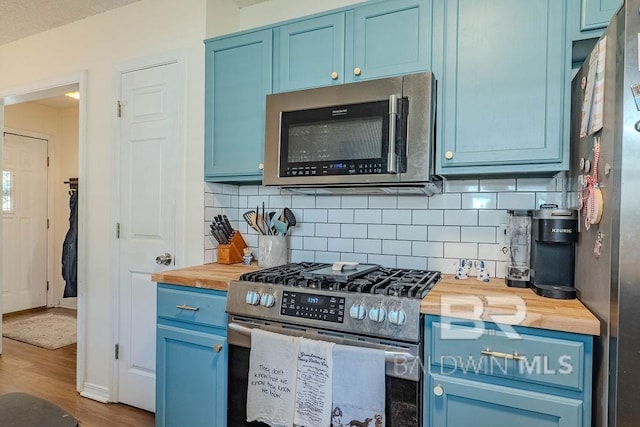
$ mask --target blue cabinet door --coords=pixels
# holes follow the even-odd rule
[[[438,84],[437,152],[436,167],[438,173],[450,176],[456,175],[534,172],[551,172],[566,169],[569,154],[565,145],[565,94],[568,82],[565,72],[570,64],[565,51],[565,0],[494,0],[490,1],[464,0],[434,0],[434,34],[443,34],[442,38],[434,41],[434,70]]]
[[[217,182],[256,182],[261,181],[262,172],[260,168],[263,157],[265,103],[266,95],[272,92],[272,29],[206,42],[205,83],[205,180]]]
[[[372,79],[393,75],[424,71],[430,69],[431,25],[432,0],[395,0],[358,7],[347,13],[347,32],[345,82]]]
[[[226,426],[227,363],[228,351],[224,336],[163,325],[157,325],[157,343],[156,426]]]
[[[297,22],[281,26],[277,31],[279,59],[277,62],[278,68],[276,72],[278,84],[276,88],[278,92],[343,83],[344,55],[344,13],[338,13]]]
[[[603,28],[607,26],[614,13],[623,2],[620,0],[581,0],[581,31]]]
[[[526,390],[473,381],[431,373],[425,401],[430,406],[425,417],[425,426],[438,427],[487,427],[506,426],[539,427],[582,427],[582,401],[569,398],[534,392]]]

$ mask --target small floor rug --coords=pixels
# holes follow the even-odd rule
[[[76,319],[71,316],[47,311],[43,313],[31,316],[27,318],[5,319],[2,326],[2,335],[9,338],[47,349],[55,349],[76,343]]]

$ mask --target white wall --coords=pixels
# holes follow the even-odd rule
[[[69,226],[69,185],[64,184],[70,177],[78,177],[78,107],[62,108],[55,108],[32,102],[28,102],[5,107],[5,128],[21,131],[28,131],[49,136],[49,148],[52,155],[52,182],[48,182],[49,192],[53,194],[53,209],[51,223],[53,237],[52,269],[53,300],[47,302],[56,306],[60,304],[65,286],[61,271],[62,244]],[[65,301],[65,307],[75,307],[75,301]]]
[[[85,388],[111,396],[112,357],[111,338],[116,327],[113,318],[113,251],[114,244],[113,201],[113,145],[115,137],[113,130],[115,105],[114,83],[115,67],[124,62],[180,49],[185,53],[187,82],[186,92],[184,189],[181,198],[184,221],[183,245],[184,253],[177,257],[182,266],[197,264],[203,261],[202,238],[203,198],[203,118],[204,58],[202,41],[205,37],[206,0],[143,0],[126,6],[8,44],[0,46],[0,97],[15,93],[16,88],[37,87],[38,83],[87,70],[86,171],[83,188],[86,193],[86,235],[87,240],[85,293],[86,297],[86,343]]]

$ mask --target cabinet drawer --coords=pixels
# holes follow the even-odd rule
[[[227,321],[225,312],[226,302],[226,295],[214,293],[215,291],[206,291],[186,288],[182,289],[178,289],[161,284],[158,288],[157,313],[158,317],[201,325],[226,328]]]
[[[431,364],[436,367],[435,371],[439,373],[469,375],[482,374],[514,379],[576,390],[583,390],[584,365],[584,343],[581,342],[517,332],[512,328],[503,331],[493,326],[471,326],[442,322],[433,322],[431,338],[432,354]]]

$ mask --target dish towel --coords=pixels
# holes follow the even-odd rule
[[[295,393],[297,374],[297,363],[301,338],[278,334],[254,328],[251,334],[251,349],[249,361],[249,368],[247,392],[247,422],[259,421],[267,424],[272,427],[291,427],[294,422],[295,400]]]
[[[372,426],[385,425],[385,352],[381,350],[350,346],[336,345],[333,352],[333,401],[331,417],[332,427],[361,425]]]
[[[330,425],[330,417],[332,406],[332,384],[333,354],[334,343],[303,338],[301,342],[298,357],[295,414],[295,425],[310,427],[326,427]]]

